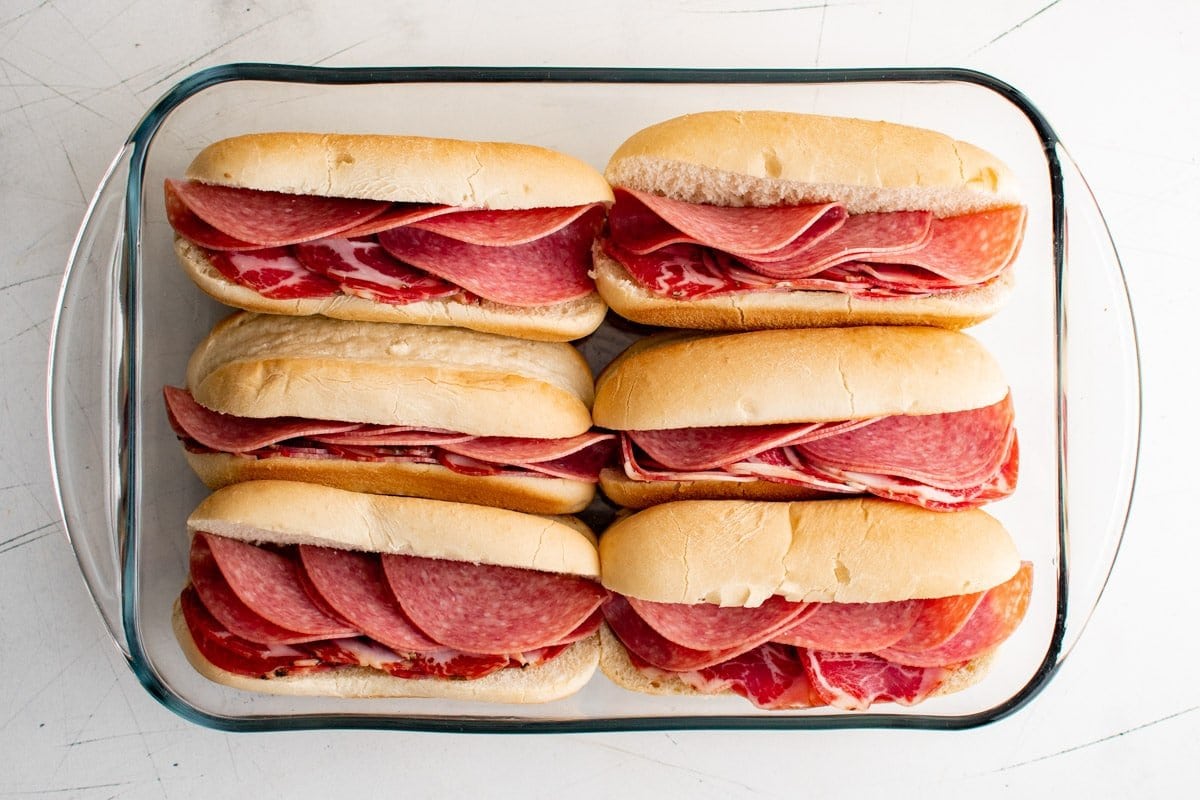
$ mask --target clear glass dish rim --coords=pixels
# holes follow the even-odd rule
[[[141,190],[149,145],[169,113],[193,95],[217,84],[238,81],[339,85],[394,83],[616,83],[663,84],[969,83],[991,90],[1017,107],[1031,123],[1042,145],[1049,172],[1053,263],[1055,272],[1056,395],[1060,410],[1065,402],[1065,299],[1066,219],[1063,169],[1056,150],[1061,143],[1047,120],[1021,91],[990,74],[962,68],[919,68],[776,69],[569,67],[493,67],[447,66],[333,68],[264,63],[234,63],[204,69],[179,82],[148,110],[125,144],[132,149],[125,198],[123,258],[129,279],[124,289],[126,377],[132,398],[140,396],[140,373],[133,349],[139,340],[140,311],[135,286],[139,259]],[[804,730],[849,728],[959,730],[991,723],[1016,712],[1040,693],[1058,669],[1066,628],[1068,593],[1068,559],[1058,558],[1056,619],[1046,655],[1026,686],[1002,703],[971,714],[951,716],[856,713],[832,716],[691,715],[542,720],[503,717],[410,715],[390,717],[349,713],[228,717],[195,708],[161,680],[150,667],[138,633],[137,508],[125,492],[121,520],[126,545],[121,556],[122,591],[121,612],[131,669],[151,696],[184,719],[214,729],[239,732],[326,729],[370,729],[439,732],[512,733],[626,732],[670,730]],[[1065,424],[1061,412],[1057,413],[1058,554],[1067,553]],[[127,403],[122,415],[127,453],[138,453],[137,403]],[[1125,508],[1113,560],[1128,520],[1140,446],[1140,386],[1131,501]],[[125,487],[136,487],[136,458],[121,459]],[[1116,264],[1123,289],[1126,281],[1118,259]],[[1137,327],[1133,328],[1134,348],[1137,353]]]

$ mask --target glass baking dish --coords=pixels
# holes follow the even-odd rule
[[[105,626],[146,689],[171,710],[197,723],[231,731],[348,728],[499,732],[677,729],[966,728],[998,719],[1023,706],[1045,686],[1079,637],[1101,593],[1118,550],[1133,491],[1140,427],[1140,381],[1134,322],[1119,261],[1089,189],[1047,121],[1019,91],[988,75],[962,70],[694,70],[578,68],[412,68],[334,69],[238,63],[204,70],[179,83],[150,110],[113,161],[90,206],[67,265],[52,340],[47,387],[51,455],[65,527]],[[352,700],[280,697],[235,691],[206,681],[187,664],[170,629],[170,608],[185,579],[187,540],[183,521],[206,491],[187,467],[162,411],[161,386],[182,383],[187,358],[200,338],[228,311],[202,294],[175,264],[162,198],[163,178],[180,175],[193,156],[212,140],[248,131],[289,130],[403,133],[530,142],[572,153],[601,169],[618,143],[645,125],[682,113],[719,108],[764,108],[884,119],[933,128],[982,146],[1006,160],[1021,180],[1031,215],[1017,269],[1019,288],[1006,309],[971,332],[996,354],[1012,382],[1022,446],[1022,476],[1015,496],[991,506],[1037,571],[1033,597],[1025,623],[1000,651],[987,680],[966,691],[909,708],[883,705],[861,714],[824,709],[766,713],[734,697],[654,697],[625,692],[598,674],[579,695],[543,706],[504,706],[430,700]],[[609,324],[581,345],[596,367],[614,354],[624,335]]]

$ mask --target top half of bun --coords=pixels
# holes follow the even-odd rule
[[[995,359],[971,336],[934,327],[864,327],[761,331],[723,335],[660,333],[637,342],[605,369],[597,382],[594,418],[597,425],[618,430],[634,430],[848,420],[899,414],[921,415],[981,408],[1003,400],[1008,385]]]
[[[1014,177],[1008,166],[980,148],[933,131],[885,122],[770,111],[712,111],[677,117],[635,132],[611,157],[605,174],[612,184],[696,203],[761,206],[841,201],[851,214],[903,210],[929,210],[940,216],[952,216],[1020,203]]]
[[[304,544],[380,553],[402,554],[595,577],[599,575],[596,545],[589,529],[576,519],[535,516],[503,509],[427,499],[363,494],[314,484],[279,481],[250,481],[222,488],[205,499],[187,519],[189,532],[204,532],[255,543]]]
[[[532,145],[407,136],[276,132],[241,135],[213,143],[198,154],[187,170],[186,177],[206,183],[288,193],[500,209],[570,206],[612,201],[611,189],[601,175],[588,164],[565,154]]]
[[[238,313],[218,324],[192,355],[187,368],[187,385],[198,403],[221,413],[257,418],[292,417],[447,429],[474,435],[560,438],[578,435],[589,429],[593,389],[591,370],[578,351],[566,343],[530,341],[456,328],[347,321],[318,316],[298,317]]]
[[[1013,542],[998,520],[978,509],[949,514],[876,499],[840,499],[786,503],[735,501],[681,501],[655,506],[619,520],[602,535],[600,545],[602,580],[607,588],[628,596],[658,602],[695,604],[705,602],[728,606],[757,606],[775,593],[794,601],[861,603],[940,597],[983,591],[1010,579],[1021,565]]]

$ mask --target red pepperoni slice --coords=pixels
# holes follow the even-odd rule
[[[771,277],[786,280],[811,277],[828,268],[850,261],[872,258],[884,254],[901,254],[918,250],[931,238],[933,215],[929,212],[907,211],[905,212],[875,213],[850,216],[841,227],[816,243],[785,259],[773,258],[740,258],[742,263],[756,272]]]
[[[278,247],[333,235],[367,221],[383,213],[390,204],[382,201],[335,198],[236,188],[202,183],[195,181],[167,181],[169,187],[188,209],[206,223],[234,239],[252,243],[259,247]]]
[[[903,651],[919,651],[934,648],[944,643],[960,630],[975,610],[983,596],[983,592],[923,600],[920,613],[913,625],[905,635],[889,646],[895,649]]]
[[[674,672],[687,672],[715,665],[734,657],[752,648],[739,646],[725,650],[713,651],[699,651],[681,646],[662,636],[640,617],[624,596],[614,595],[602,606],[605,621],[632,656],[654,667]]]
[[[338,613],[365,634],[397,652],[425,652],[442,649],[440,645],[422,634],[404,615],[389,588],[378,555],[331,548],[302,545],[299,550],[302,565],[317,591]]]
[[[593,613],[607,594],[596,582],[583,577],[532,570],[412,556],[383,555],[383,565],[388,583],[410,621],[430,638],[450,648],[473,653],[498,654],[521,652],[553,644],[567,636]]]
[[[779,631],[788,629],[796,619],[804,615],[808,604],[790,602],[779,595],[770,597],[759,607],[722,607],[711,603],[683,604],[651,602],[630,597],[626,599],[638,615],[660,635],[685,648],[702,651],[730,650],[741,647],[747,649],[770,639]]]
[[[918,600],[875,603],[816,603],[814,612],[795,625],[772,637],[776,642],[820,650],[850,652],[870,652],[890,646],[911,629],[922,609],[922,602]]]
[[[641,255],[673,244],[698,243],[739,256],[751,256],[765,254],[781,249],[801,236],[825,217],[840,221],[846,216],[842,207],[834,203],[799,206],[755,207],[723,207],[690,203],[619,187],[614,193],[616,200],[610,216],[610,227],[618,243],[631,252]],[[834,227],[826,220],[821,232],[830,233]],[[655,224],[650,216],[657,216],[665,225]],[[649,217],[637,204],[652,212]]]
[[[351,431],[363,427],[357,423],[329,422],[290,417],[280,418],[254,419],[214,412],[197,403],[188,390],[166,386],[163,391],[172,427],[179,433],[217,451],[233,453],[247,453],[290,438]]]
[[[323,668],[316,659],[304,651],[285,645],[263,645],[243,639],[229,632],[204,606],[193,587],[186,587],[180,597],[181,610],[190,635],[200,653],[214,666],[235,674],[258,677],[315,672]]]
[[[326,278],[305,268],[291,253],[287,248],[269,248],[245,252],[229,252],[205,251],[205,255],[213,266],[228,280],[251,289],[270,299],[300,299],[328,297],[339,292],[338,285]]]
[[[731,659],[695,672],[696,678],[680,676],[690,685],[708,694],[729,690],[751,701],[757,707],[767,709],[803,708],[823,704],[810,685],[798,652],[792,648],[768,642]]]
[[[324,634],[306,634],[284,628],[273,623],[257,614],[241,601],[231,589],[220,571],[205,537],[200,535],[193,537],[189,560],[189,577],[196,594],[207,610],[225,630],[242,639],[259,644],[294,644],[314,641],[324,638]]]
[[[927,668],[903,666],[868,653],[839,653],[805,649],[802,656],[805,670],[812,685],[821,698],[831,706],[847,710],[866,710],[873,702],[895,702],[905,705],[912,705],[922,701],[945,682],[950,672],[940,667]]]
[[[410,226],[392,229],[379,234],[379,242],[395,257],[464,288],[481,297],[499,303],[527,307],[578,299],[595,290],[588,273],[591,266],[591,243],[602,219],[602,211],[596,208],[555,233],[528,243],[506,247],[492,247],[462,242]]]
[[[336,283],[343,293],[385,303],[406,304],[462,294],[462,289],[444,280],[397,261],[376,241],[332,237],[296,245],[292,250],[299,262],[307,269]]]
[[[284,628],[306,634],[320,634],[328,638],[354,635],[358,632],[323,613],[309,599],[298,577],[299,565],[282,553],[235,540],[206,533],[195,534],[205,539],[222,574],[237,597],[258,615]]]
[[[943,666],[969,661],[992,650],[1010,636],[1024,617],[1031,596],[1033,571],[1031,562],[1023,562],[1016,575],[1008,581],[987,591],[969,619],[950,639],[935,647],[919,651],[904,651],[894,648],[880,650],[878,655],[896,663],[919,667]]]
[[[1011,395],[985,408],[948,413],[912,416],[902,415],[887,417],[865,427],[809,442],[799,446],[805,458],[818,468],[896,476],[944,488],[955,489],[977,486],[999,472],[1007,455],[1013,418]]]
[[[964,285],[978,284],[995,277],[1014,259],[1021,242],[1025,226],[1026,208],[1018,206],[935,220],[929,241],[918,251],[899,254],[876,254],[869,257],[871,261],[882,263],[899,263],[920,267]]]
[[[413,227],[459,241],[478,245],[498,247],[525,244],[547,236],[562,229],[593,209],[602,209],[602,203],[581,206],[504,210],[466,209],[451,214],[429,217],[410,223]]]

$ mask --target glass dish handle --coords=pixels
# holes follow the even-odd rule
[[[126,459],[124,428],[126,349],[126,282],[125,191],[133,145],[129,144],[116,155],[92,200],[71,251],[61,289],[51,340],[47,390],[48,420],[52,473],[64,527],[89,591],[114,642],[128,658],[130,650],[123,630],[121,565],[124,554],[124,466]]]
[[[1066,217],[1066,254],[1063,281],[1063,335],[1061,402],[1067,477],[1063,507],[1067,525],[1066,556],[1070,585],[1060,663],[1075,645],[1097,605],[1113,567],[1124,532],[1135,484],[1140,437],[1141,386],[1135,322],[1123,270],[1102,214],[1082,174],[1060,143],[1056,150],[1063,168]]]

